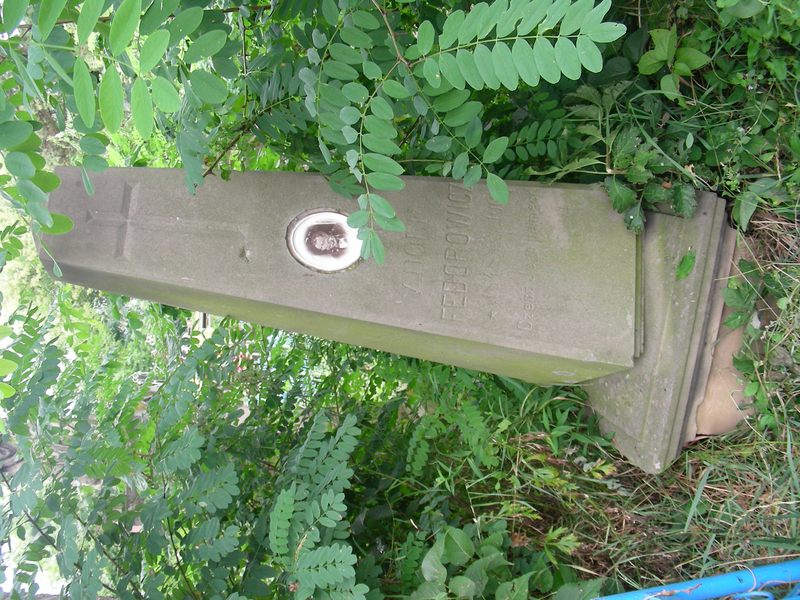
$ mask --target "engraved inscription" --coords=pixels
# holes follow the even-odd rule
[[[472,222],[472,195],[469,190],[450,183],[446,210],[445,241],[441,303],[441,319],[451,321],[465,321],[464,310],[467,304],[469,267],[467,261],[467,249],[471,241],[470,230]]]
[[[422,294],[423,258],[425,250],[423,245],[424,241],[423,237],[410,231],[413,228],[409,227],[406,232],[405,236],[406,242],[404,246],[404,256],[402,270],[403,274],[402,279],[402,287],[416,294]]]

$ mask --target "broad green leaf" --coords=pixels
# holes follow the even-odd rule
[[[29,5],[29,0],[4,0],[2,7],[2,31],[9,33],[15,29],[25,15]]]
[[[347,223],[351,228],[359,229],[363,227],[368,223],[369,217],[369,213],[365,210],[360,210],[350,214],[347,219]]]
[[[155,106],[164,113],[173,113],[178,111],[181,105],[181,101],[178,93],[173,84],[162,76],[156,76],[151,83],[152,96]]]
[[[368,236],[372,256],[376,263],[380,265],[384,263],[385,259],[385,249],[382,241],[376,232],[370,229]],[[353,576],[348,573],[348,576]]]
[[[489,173],[486,180],[488,189],[493,199],[497,202],[503,204],[508,203],[509,197],[509,191],[507,185],[503,179],[492,173]]]
[[[63,10],[66,5],[66,0],[42,0],[39,6],[38,18],[39,36],[39,40],[46,40],[50,34]]]
[[[539,70],[536,68],[535,55],[533,50],[525,39],[519,38],[515,42],[512,48],[512,56],[521,78],[525,83],[532,87],[538,86],[540,79]]]
[[[515,66],[511,50],[504,42],[496,42],[492,50],[492,57],[495,73],[504,87],[512,91],[516,90],[519,82],[519,75]]]
[[[472,52],[462,48],[457,51],[456,56],[456,60],[462,75],[469,86],[476,90],[481,90],[484,86],[484,82],[476,66]]]
[[[759,205],[759,197],[754,193],[750,191],[746,191],[738,195],[734,204],[733,215],[739,227],[743,230],[747,229],[749,222]]]
[[[223,48],[228,40],[228,34],[220,29],[216,29],[205,33],[195,40],[183,56],[183,60],[186,64],[190,64],[213,56]]]
[[[151,136],[153,129],[154,121],[153,104],[151,96],[146,83],[143,79],[137,78],[134,83],[131,90],[131,111],[135,127],[139,132],[142,138],[146,141]]]
[[[380,119],[389,120],[394,119],[394,112],[389,102],[385,99],[379,96],[375,96],[370,103],[370,109],[373,114]]]
[[[626,31],[625,25],[618,23],[613,23],[605,22],[581,32],[585,34],[593,41],[597,43],[609,43],[618,39],[624,35]]]
[[[419,27],[417,33],[417,45],[420,55],[424,56],[428,54],[433,46],[435,34],[434,27],[430,21],[426,20]]]
[[[508,8],[508,0],[495,0],[489,4],[489,6],[483,16],[481,26],[478,32],[478,39],[483,39],[487,37],[495,27]]]
[[[696,262],[696,252],[689,250],[681,259],[676,269],[676,280],[680,281],[687,278],[693,270]]]
[[[354,65],[361,64],[364,60],[359,51],[339,42],[331,44],[328,50],[330,55],[333,59],[347,64]]]
[[[586,16],[581,24],[580,32],[582,33],[600,24],[612,5],[611,0],[602,0],[602,2],[593,8]]]
[[[675,61],[683,63],[691,70],[695,70],[704,66],[710,62],[711,58],[707,55],[693,48],[682,47],[677,49],[675,56]]]
[[[674,26],[670,29],[652,29],[649,32],[654,44],[654,52],[663,60],[667,62],[672,62],[676,52],[678,41],[677,30]]]
[[[328,60],[323,63],[322,70],[327,76],[340,81],[352,81],[359,78],[358,72],[351,66],[345,63],[333,60]]]
[[[500,79],[497,77],[491,51],[486,45],[478,44],[474,51],[474,57],[475,63],[481,78],[485,83],[486,87],[495,90],[500,88]]]
[[[101,155],[105,153],[106,149],[106,145],[96,137],[92,136],[85,136],[80,140],[79,144],[81,148],[86,154]]]
[[[192,89],[197,96],[202,100],[210,104],[219,104],[225,101],[228,95],[227,83],[214,74],[204,70],[193,70],[189,77]]]
[[[151,34],[144,43],[141,48],[139,60],[139,74],[145,74],[151,71],[161,60],[169,44],[170,36],[169,32],[163,29],[159,29]]]
[[[442,80],[437,58],[429,57],[423,62],[423,75],[430,86],[434,88],[440,88]]]
[[[434,109],[438,112],[449,112],[459,106],[463,105],[470,96],[470,92],[467,90],[460,90],[454,89],[435,98],[433,104]]]
[[[656,52],[651,50],[642,55],[638,63],[638,68],[640,73],[646,75],[654,74],[666,65],[666,60],[658,56]]]
[[[53,224],[49,227],[43,227],[42,230],[46,235],[62,235],[71,231],[74,226],[72,219],[68,216],[56,213],[51,213]]]
[[[454,179],[459,179],[463,178],[466,173],[467,168],[469,163],[469,156],[468,152],[463,152],[454,159],[452,167],[451,174]]]
[[[684,183],[676,183],[672,189],[672,199],[671,203],[673,208],[677,214],[685,218],[691,218],[694,214],[697,206],[696,191],[691,185]]]
[[[1,326],[0,327],[0,340],[3,340],[8,337],[12,335],[14,332],[12,327],[7,325],[3,325]]]
[[[458,90],[463,90],[465,87],[465,80],[455,57],[452,53],[444,53],[439,56],[439,63],[440,71],[443,76],[452,86]]]
[[[340,15],[339,10],[334,0],[324,0],[321,4],[321,11],[324,18],[331,26],[335,27],[338,23]]]
[[[374,218],[379,227],[386,231],[400,233],[406,231],[405,224],[399,219],[395,217],[391,218],[387,218],[380,214],[375,213]]]
[[[447,573],[446,569],[442,563],[442,556],[444,548],[444,544],[441,537],[426,554],[420,566],[421,573],[426,581],[431,582],[437,582],[444,583],[446,579]]]
[[[557,65],[565,77],[572,80],[579,79],[581,72],[581,64],[576,47],[569,38],[559,37],[554,48]]]
[[[76,104],[80,117],[88,128],[92,128],[94,125],[96,110],[96,105],[94,85],[87,64],[79,57],[77,57],[73,69],[73,92]]]
[[[457,598],[473,598],[476,593],[476,582],[464,576],[456,576],[451,578],[448,584],[448,588],[451,594],[452,594]]]
[[[96,172],[102,172],[106,170],[109,166],[107,161],[104,157],[95,155],[87,155],[83,157],[82,165],[86,170]]]
[[[573,34],[580,29],[585,19],[593,8],[594,0],[577,0],[568,8],[562,21],[559,32],[560,36],[568,36]]]
[[[479,102],[473,100],[462,105],[445,115],[444,122],[448,127],[457,127],[468,123],[482,112],[484,106]]]
[[[13,148],[28,139],[33,132],[33,126],[26,121],[7,121],[4,123],[0,123],[0,148]]]
[[[364,146],[373,152],[385,155],[391,155],[400,153],[401,150],[399,146],[387,139],[371,133],[363,135],[361,139]]]
[[[10,374],[18,368],[18,364],[13,361],[8,359],[0,358],[0,377],[4,377]]]
[[[347,106],[342,108],[339,114],[340,119],[347,125],[352,125],[358,122],[361,118],[361,112],[353,106]]]
[[[401,175],[404,171],[403,167],[398,163],[389,157],[380,154],[372,153],[367,153],[363,155],[364,166],[373,171],[393,174],[394,175]]]
[[[484,14],[488,9],[488,5],[485,1],[472,5],[458,31],[458,42],[463,45],[475,40],[481,27],[484,23],[482,19]]]
[[[11,174],[19,178],[30,179],[36,172],[36,168],[28,154],[21,152],[9,152],[5,158],[5,167]]]
[[[395,80],[391,79],[387,79],[383,84],[383,89],[387,94],[393,98],[400,99],[408,98],[411,95],[402,84]]]
[[[555,27],[555,26],[565,15],[571,4],[571,0],[555,0],[548,9],[544,19],[540,24],[537,30],[539,34],[545,33]]]
[[[117,56],[126,50],[138,28],[141,14],[141,0],[124,0],[115,12],[111,24],[109,38],[109,46],[113,56]]]
[[[4,398],[9,398],[13,396],[16,392],[14,388],[6,383],[0,382],[0,395]]]
[[[123,119],[124,111],[124,96],[123,89],[120,77],[114,65],[108,65],[100,83],[98,95],[101,117],[106,127],[110,133],[114,133],[119,130]]]
[[[42,171],[38,171],[34,177],[30,180],[39,188],[46,193],[52,192],[53,190],[57,189],[60,184],[60,178],[52,172]]]
[[[446,135],[436,136],[430,139],[426,142],[425,146],[429,151],[440,153],[445,152],[451,147],[452,143],[452,138]]]
[[[578,35],[576,43],[576,47],[578,58],[585,69],[593,73],[598,73],[602,71],[603,65],[602,56],[599,50],[593,41],[584,35]]]
[[[371,49],[374,45],[372,39],[368,34],[361,30],[351,26],[346,26],[341,29],[339,34],[341,38],[345,43],[357,48]]]
[[[362,65],[362,71],[366,77],[372,80],[377,80],[383,77],[383,72],[378,65],[371,61],[365,61]]]
[[[170,24],[168,28],[170,35],[170,45],[175,45],[184,38],[194,32],[200,25],[203,19],[204,12],[202,8],[195,6],[186,9],[177,14]]]
[[[605,186],[611,200],[613,208],[618,212],[623,212],[629,209],[633,206],[637,204],[638,198],[636,192],[623,184],[615,177],[606,177],[605,182]]]
[[[448,527],[445,535],[443,553],[441,558],[443,562],[452,564],[458,566],[464,565],[471,559],[475,552],[475,547],[473,542],[469,535],[462,530],[454,527]],[[496,179],[500,179],[495,176]]]
[[[396,138],[398,135],[396,128],[392,124],[390,119],[381,119],[373,115],[367,115],[364,119],[364,125],[366,130],[371,133],[383,138],[392,139]]]
[[[448,15],[443,26],[442,31],[439,36],[439,47],[442,49],[450,48],[457,38],[458,34],[466,16],[463,10],[456,10]]]
[[[80,8],[77,23],[78,40],[80,44],[85,44],[93,31],[103,10],[105,0],[84,0]]]
[[[543,79],[548,82],[554,84],[560,80],[561,75],[561,71],[556,61],[555,52],[551,43],[547,38],[539,36],[536,40],[533,47],[536,68]]]
[[[541,0],[534,2],[530,2],[523,13],[522,19],[517,29],[517,34],[521,36],[529,34],[542,20],[553,3],[553,0]]]
[[[26,209],[42,226],[48,227],[53,224],[53,219],[46,207],[48,195],[30,180],[18,180],[16,186],[18,191],[27,201]]]
[[[480,180],[482,172],[482,167],[479,165],[473,165],[468,168],[463,180],[465,187],[469,188],[471,187]]]
[[[376,189],[383,190],[401,190],[404,188],[404,184],[403,180],[396,176],[388,173],[372,172],[366,174],[366,180],[369,185]]]
[[[494,139],[490,142],[485,151],[482,159],[484,163],[489,164],[496,162],[503,154],[508,146],[509,138],[505,136]]]
[[[660,88],[666,97],[672,100],[677,99],[680,95],[678,84],[678,76],[676,72],[671,74],[668,74],[662,77],[660,81]]]
[[[352,13],[351,17],[355,25],[362,29],[371,30],[377,29],[381,27],[381,22],[375,15],[363,10],[359,10]]]
[[[368,203],[372,210],[385,217],[390,219],[396,216],[395,210],[385,198],[375,193],[366,194]]]
[[[342,88],[342,92],[345,97],[352,102],[357,103],[363,103],[368,99],[369,95],[367,88],[360,84],[355,82],[346,83]]]

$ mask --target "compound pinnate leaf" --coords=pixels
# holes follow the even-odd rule
[[[428,54],[433,46],[435,34],[434,27],[430,21],[426,20],[419,27],[417,34],[417,45],[420,55],[424,56]]]
[[[494,174],[489,173],[486,181],[488,189],[493,199],[497,202],[503,204],[508,203],[509,197],[509,191],[507,185],[504,180]]]
[[[39,40],[46,40],[50,34],[66,5],[66,0],[42,0],[39,6],[38,18]]]
[[[161,111],[165,113],[172,113],[176,112],[180,109],[181,103],[180,96],[172,83],[163,77],[158,76],[153,79],[151,84],[152,90],[152,96],[155,106]]]
[[[132,87],[131,92],[131,111],[133,118],[134,124],[143,139],[148,139],[152,133],[154,121],[153,104],[150,92],[144,80],[137,78]]]
[[[25,15],[29,5],[29,0],[4,0],[2,8],[2,25],[0,25],[0,30],[9,33],[14,30]]]
[[[576,47],[570,39],[563,37],[559,37],[555,45],[554,49],[557,65],[566,78],[573,80],[579,79],[581,72],[581,64]]]
[[[490,142],[485,151],[482,159],[484,163],[489,164],[496,162],[503,154],[508,146],[509,138],[505,136],[494,139]]]
[[[143,44],[140,52],[139,67],[139,72],[143,74],[149,72],[157,65],[164,55],[169,43],[170,36],[168,31],[161,29],[152,33]]]
[[[603,65],[602,56],[595,43],[585,35],[578,35],[576,43],[576,47],[578,58],[583,66],[589,71],[595,73],[599,73],[602,69]]]
[[[210,104],[219,104],[225,101],[228,95],[228,90],[225,81],[216,75],[208,71],[202,70],[193,70],[190,75],[189,79],[194,92],[201,100]]]
[[[124,93],[120,77],[114,65],[108,65],[100,83],[98,95],[101,115],[103,122],[110,133],[114,133],[119,130],[124,116]]]
[[[102,12],[106,0],[84,0],[81,6],[77,22],[77,29],[79,44],[85,44],[93,31]]]
[[[492,49],[492,59],[496,74],[503,86],[507,89],[513,91],[517,89],[519,80],[519,75],[515,66],[512,52],[506,44],[502,42],[497,42]]]
[[[78,113],[86,126],[92,129],[95,119],[96,105],[94,85],[87,64],[78,56],[73,67],[73,92]]]
[[[36,169],[29,155],[23,152],[9,152],[5,158],[5,167],[11,174],[19,178],[28,179],[32,178],[36,174]]]
[[[366,177],[367,183],[375,189],[384,190],[401,190],[404,188],[404,184],[403,180],[396,176],[388,173],[373,172],[367,174]]]
[[[457,39],[461,27],[466,16],[463,10],[456,10],[448,15],[439,37],[439,45],[441,49],[445,49],[450,48]]]
[[[474,56],[475,64],[482,80],[485,82],[486,87],[495,90],[500,88],[500,80],[495,72],[495,68],[491,50],[485,44],[478,44],[474,51]]]
[[[512,48],[512,56],[515,62],[516,67],[522,80],[531,87],[537,86],[540,81],[540,75],[536,65],[535,55],[533,50],[527,41],[522,38],[518,38],[515,42]]]
[[[225,31],[217,29],[205,33],[196,39],[189,48],[184,55],[184,62],[190,64],[215,55],[224,47],[227,42],[228,37]]]
[[[555,50],[549,39],[542,37],[538,37],[534,43],[533,50],[535,57],[535,64],[538,71],[542,78],[546,81],[553,84],[557,83],[560,79],[561,75],[561,71],[556,61]]]
[[[580,29],[585,19],[593,7],[594,0],[578,0],[568,8],[562,21],[559,32],[560,36],[568,36],[573,34]]]
[[[112,55],[116,56],[122,53],[129,45],[139,25],[141,9],[141,0],[124,0],[115,12],[111,24],[109,36],[109,45]]]
[[[607,43],[612,42],[620,38],[626,31],[625,24],[605,22],[589,28],[580,30],[585,34],[593,41],[597,43]]]

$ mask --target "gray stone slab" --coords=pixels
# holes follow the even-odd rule
[[[721,307],[719,296],[726,283],[724,274],[733,250],[733,236],[725,221],[724,201],[711,194],[699,194],[697,215],[691,219],[654,213],[648,215],[642,258],[644,265],[644,351],[636,359],[632,369],[587,384],[591,407],[600,417],[601,428],[614,435],[615,444],[629,460],[647,472],[657,473],[664,469],[676,458],[693,427],[694,406],[708,379],[709,347],[716,335]],[[676,266],[688,251],[696,252],[696,264],[689,276],[679,281],[676,277]]]
[[[69,215],[77,224],[70,234],[44,239],[69,282],[188,308],[227,315],[272,326],[445,363],[492,372],[542,384],[576,383],[632,367],[636,348],[637,244],[598,186],[511,184],[509,206],[495,205],[482,183],[469,191],[445,178],[407,178],[404,192],[386,194],[409,229],[406,234],[385,235],[387,260],[385,266],[363,261],[344,271],[324,274],[302,266],[287,250],[286,227],[303,211],[319,208],[352,211],[352,202],[334,195],[320,176],[294,173],[235,173],[229,183],[210,178],[193,198],[186,192],[180,170],[115,169],[93,176],[96,195],[87,197],[77,169],[59,169],[62,186],[50,196],[50,210]]]

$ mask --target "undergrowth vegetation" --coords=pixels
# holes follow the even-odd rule
[[[5,0],[0,43],[0,152],[3,157],[2,192],[15,214],[0,234],[0,261],[11,274],[15,311],[5,308],[0,372],[3,515],[0,536],[13,548],[13,597],[33,594],[38,572],[54,559],[68,597],[173,598],[524,598],[558,594],[559,600],[695,576],[800,553],[798,454],[800,363],[797,220],[800,164],[800,6],[796,0],[730,0],[639,3],[543,0],[479,3],[283,1],[272,7],[201,1]],[[70,222],[47,211],[47,194],[60,183],[50,167],[66,161],[83,167],[87,190],[93,172],[113,166],[183,166],[192,187],[208,177],[249,169],[317,169],[354,202],[351,223],[361,229],[366,254],[383,261],[381,237],[405,229],[380,191],[402,188],[401,173],[453,176],[469,187],[483,178],[497,201],[506,200],[504,180],[525,179],[603,182],[629,228],[641,233],[651,208],[692,216],[696,188],[726,197],[746,255],[727,287],[728,325],[745,327],[746,346],[736,359],[754,415],[737,432],[697,442],[662,476],[646,476],[622,461],[586,413],[586,395],[578,388],[536,388],[509,380],[227,321],[203,330],[183,311],[49,283],[41,277],[24,236],[69,231]]]

